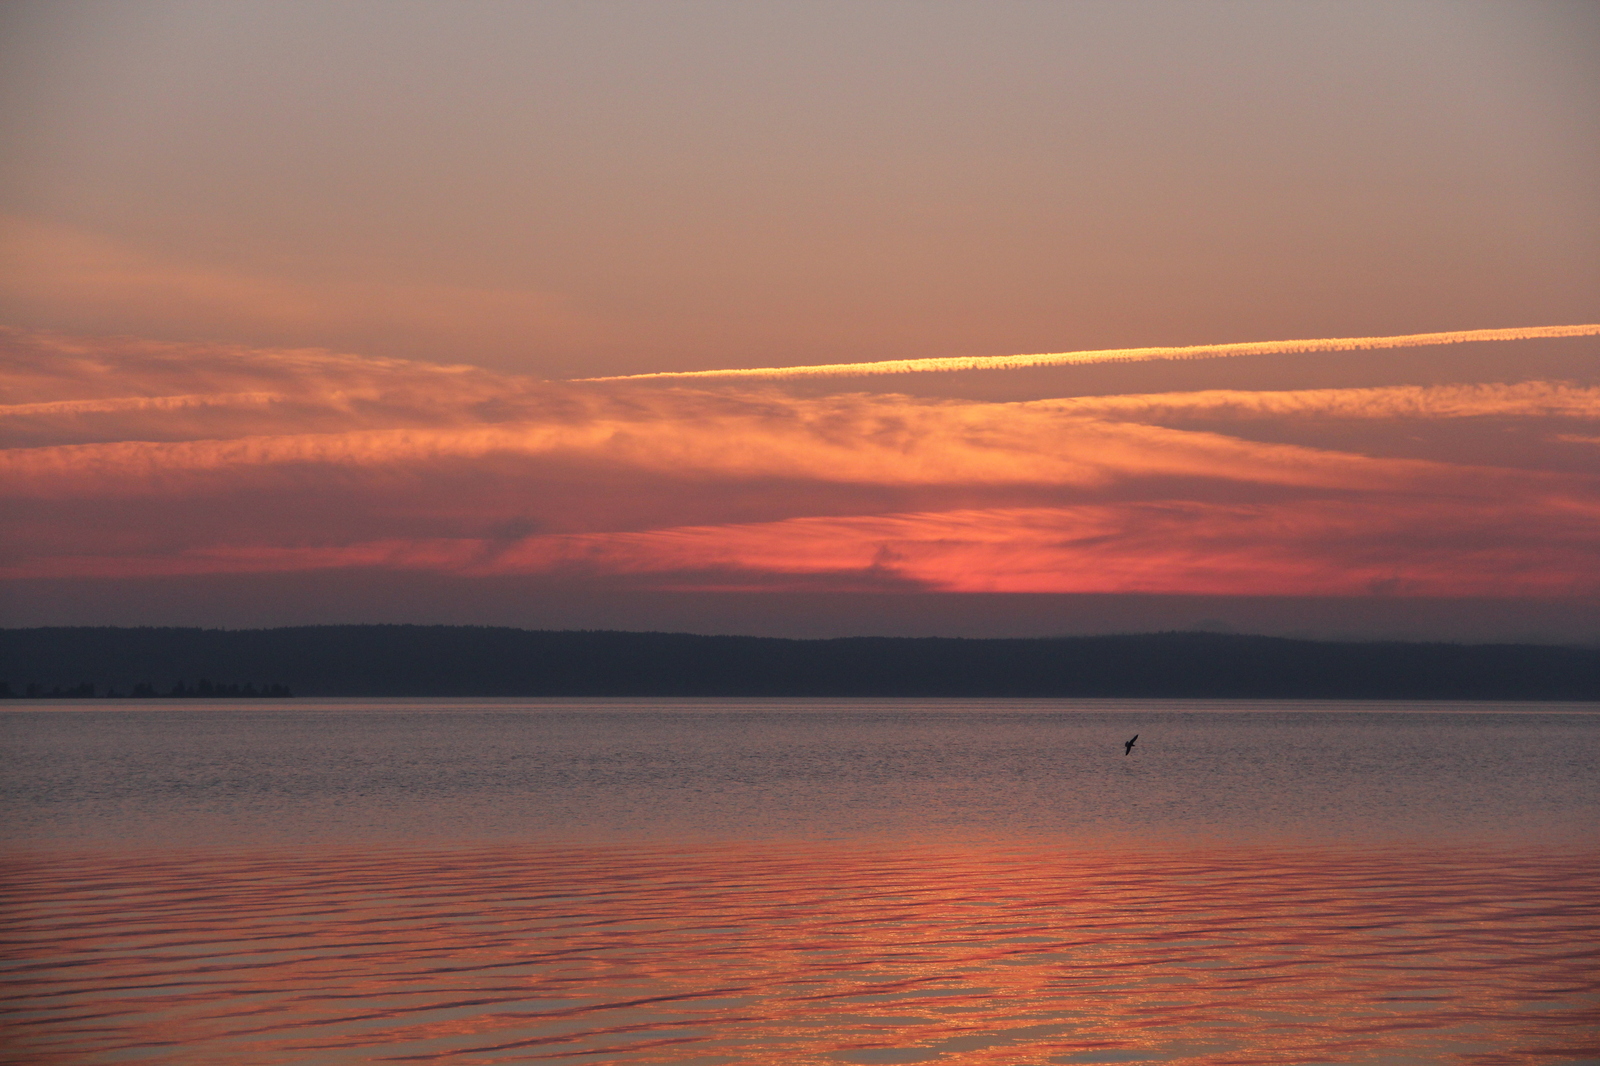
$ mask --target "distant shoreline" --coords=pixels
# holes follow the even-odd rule
[[[940,638],[860,637],[811,640],[614,631],[543,631],[471,626],[349,625],[246,630],[92,627],[0,629],[0,677],[14,698],[34,689],[34,698],[133,695],[174,698],[294,692],[296,696],[963,697],[1079,697],[1347,699],[1600,700],[1600,649],[1538,645],[1319,641],[1195,632],[1052,638]]]

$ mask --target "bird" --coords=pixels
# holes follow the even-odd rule
[[[1133,738],[1125,742],[1125,756],[1131,753],[1132,749],[1139,736],[1137,733]]]

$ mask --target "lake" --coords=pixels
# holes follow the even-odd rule
[[[1061,700],[300,700],[3,703],[5,1061],[33,1063],[235,1063],[1004,1064],[1127,1063],[1600,1064],[1600,835],[1600,705]]]

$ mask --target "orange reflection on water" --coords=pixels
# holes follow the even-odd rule
[[[175,1063],[531,1062],[698,1063],[1285,1063],[1532,1063],[1592,1056],[1598,915],[1594,855],[1463,847],[1437,850],[1231,847],[1204,852],[1114,852],[1071,847],[684,844],[680,846],[502,847],[472,850],[33,855],[12,861],[6,887],[6,1048],[20,1061],[55,1064],[151,1059]]]

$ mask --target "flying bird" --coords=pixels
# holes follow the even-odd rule
[[[1131,753],[1132,749],[1139,736],[1137,733],[1133,738],[1125,742],[1125,756]]]

